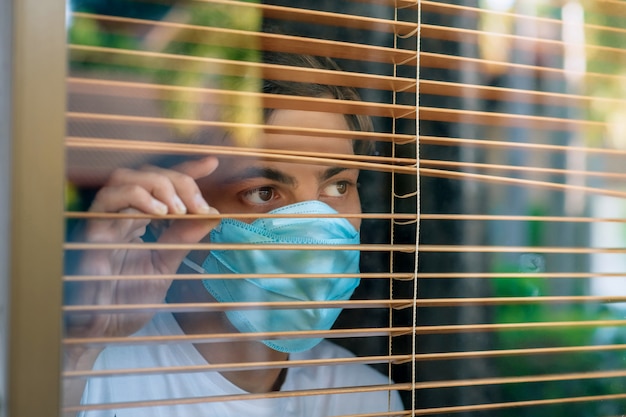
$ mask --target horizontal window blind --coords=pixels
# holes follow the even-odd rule
[[[626,407],[624,385],[626,242],[624,168],[624,23],[626,4],[622,1],[490,0],[309,2],[179,1],[74,1],[70,24],[67,128],[68,230],[65,316],[68,330],[62,346],[70,358],[107,349],[194,346],[202,348],[271,340],[325,338],[350,350],[336,357],[246,355],[245,359],[182,365],[94,367],[79,363],[64,370],[65,413],[163,411],[285,400],[375,398],[372,409],[334,413],[320,409],[321,415],[616,416]],[[242,274],[224,273],[217,276],[186,267],[156,275],[139,270],[88,270],[79,260],[107,253],[259,250],[259,244],[162,241],[136,236],[120,241],[84,239],[81,224],[109,224],[120,228],[132,221],[152,222],[147,231],[155,233],[181,222],[300,218],[304,215],[235,212],[147,214],[133,210],[88,210],[89,203],[117,170],[211,156],[228,166],[241,160],[358,170],[362,211],[304,216],[361,222],[361,243],[338,245],[263,245],[262,250],[361,252],[360,285],[348,300],[208,302],[192,298],[174,303],[152,298],[82,302],[73,301],[82,288],[109,288],[121,282],[147,286],[161,279],[202,289],[201,281],[240,281]],[[280,369],[319,375],[329,369],[364,369],[375,369],[383,379],[339,385],[326,384],[266,390],[133,397],[132,392],[117,399],[79,403],[85,381],[137,380],[146,385],[156,377],[184,375],[280,375]],[[233,331],[211,328],[197,332],[135,335],[76,331],[76,324],[86,319],[173,314],[177,317],[262,310],[266,311],[344,309],[335,326],[327,330]],[[374,129],[272,123],[266,115],[295,110],[371,118]],[[263,90],[262,80],[357,88],[361,98],[278,94]],[[292,65],[265,60],[267,55],[302,54],[333,58],[343,70]],[[353,279],[354,273],[249,273],[248,279],[297,280]],[[264,146],[263,134],[307,138],[307,145],[329,141],[328,150]],[[373,152],[334,152],[335,139],[373,144]],[[403,412],[393,405],[398,394]]]
[[[625,222],[623,153],[623,55],[625,2],[618,1],[460,1],[454,2],[422,1],[420,68],[420,171],[422,175],[417,346],[417,394],[415,415],[545,416],[564,415],[620,416],[624,411],[623,367],[623,328]]]
[[[253,412],[325,415],[410,415],[414,396],[415,273],[417,208],[417,9],[388,2],[321,3],[305,2],[268,4],[244,1],[106,1],[74,1],[68,39],[69,60],[67,125],[68,239],[64,246],[67,258],[64,350],[67,360],[62,377],[65,389],[63,412],[68,415],[239,415]],[[360,225],[361,239],[333,245],[322,240],[304,244],[313,228],[290,243],[235,242],[177,238],[168,231],[189,223],[208,230],[226,219],[244,221],[311,221],[315,224]],[[143,186],[156,177],[212,156],[220,161],[214,175],[196,177],[208,203],[220,212],[200,213],[190,204],[185,212],[154,213],[129,202],[140,185],[158,199],[160,189]],[[273,267],[240,273],[232,271],[210,272],[193,253],[282,253],[280,262],[291,262],[295,250],[302,259],[331,252],[360,253],[360,271],[301,265],[296,272]],[[361,280],[354,293],[323,299],[290,298],[214,300],[203,288],[240,282],[286,282],[323,290],[331,279],[338,287],[357,278]],[[276,312],[282,322],[298,320],[300,310],[311,314],[343,309],[333,328],[263,325],[255,331],[238,328],[225,317],[255,317]],[[275,206],[320,199],[339,212],[273,213],[257,200],[268,195]],[[181,267],[156,271],[131,261],[150,250],[154,259],[191,251]],[[291,340],[327,339],[339,348],[324,342],[306,353],[269,352],[261,341],[274,345]],[[146,364],[146,352],[169,352],[178,359]],[[161,318],[169,330],[150,331]],[[255,203],[244,209],[240,200],[254,198]],[[236,175],[226,176],[231,167],[241,167]],[[306,119],[295,122],[287,117],[293,114]],[[216,192],[205,187],[214,181]],[[320,117],[321,124],[305,120]]]

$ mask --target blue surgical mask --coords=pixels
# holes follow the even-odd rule
[[[269,278],[209,279],[203,280],[204,286],[218,302],[336,301],[349,299],[359,282],[359,250],[259,250],[212,250],[203,263],[201,271],[211,274],[268,274],[355,274],[354,278]],[[210,234],[211,243],[344,245],[354,245],[360,242],[359,232],[346,219],[338,218],[274,218],[259,219],[249,224],[231,219],[224,219]],[[304,309],[273,309],[226,311],[227,317],[240,332],[263,332],[329,330],[340,313],[340,308]],[[307,201],[276,209],[270,214],[337,214],[331,207],[319,201]],[[323,339],[317,338],[263,340],[263,344],[282,352],[297,352],[310,349]],[[186,258],[185,263],[195,269],[200,269]]]

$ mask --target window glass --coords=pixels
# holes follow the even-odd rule
[[[411,406],[411,362],[417,213],[416,122],[416,10],[363,2],[299,2],[193,1],[187,2],[74,0],[69,33],[68,124],[68,224],[66,305],[66,411],[83,416],[118,415],[278,415],[323,415],[392,414]]]

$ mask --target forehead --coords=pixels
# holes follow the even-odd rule
[[[286,109],[281,109],[273,111],[266,123],[270,125],[299,126],[305,128],[333,129],[338,130],[348,130],[348,125],[345,116],[339,113]]]
[[[268,125],[290,127],[307,130],[317,133],[264,133],[257,136],[249,146],[263,150],[274,151],[292,156],[306,156],[335,157],[339,155],[354,155],[352,140],[349,135],[333,136],[332,131],[350,131],[344,115],[335,113],[294,110],[278,110],[273,113],[268,121]],[[255,165],[269,166],[292,171],[297,170],[303,174],[311,169],[328,168],[328,163],[305,161],[258,155],[242,155],[238,154],[230,156],[224,155],[219,157],[220,164],[216,172],[210,176],[216,181],[237,171]],[[320,130],[327,130],[327,133],[319,133]]]
[[[257,146],[264,149],[300,151],[305,152],[321,152],[332,153],[353,154],[352,145],[352,140],[345,138],[333,137],[332,131],[348,131],[349,129],[345,116],[341,114],[324,112],[295,110],[276,110],[270,117],[267,124],[275,126],[295,127],[302,129],[310,129],[311,133],[321,130],[328,130],[327,134],[323,132],[312,134],[288,134],[266,133],[259,138]]]
[[[350,134],[337,134],[337,132],[350,132],[349,127],[344,115],[335,113],[295,110],[276,110],[269,118],[267,125],[287,128],[284,133],[279,131],[261,132],[255,135],[253,140],[242,142],[241,146],[254,149],[274,151],[280,154],[315,156],[323,157],[330,154],[339,155],[353,155],[353,141]],[[265,161],[269,162],[281,160],[281,157],[267,157],[260,155],[244,155],[236,152],[233,156],[224,155],[219,158],[230,164],[241,164]],[[289,131],[289,128],[297,128],[299,132]],[[239,146],[231,141],[230,146]]]

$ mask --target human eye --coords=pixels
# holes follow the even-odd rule
[[[341,180],[343,181],[337,181],[330,184],[325,187],[323,191],[323,195],[330,197],[341,197],[347,193],[351,185],[350,181]]]
[[[246,202],[252,204],[266,204],[272,201],[277,198],[277,194],[273,187],[260,187],[249,190],[242,193],[241,198]]]

